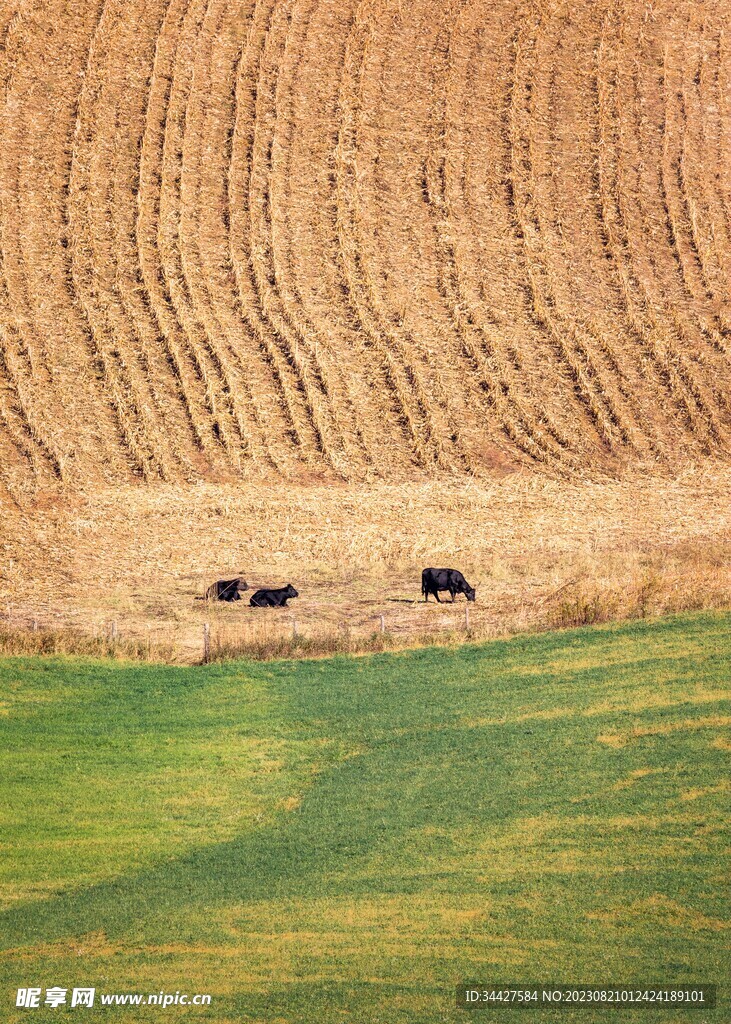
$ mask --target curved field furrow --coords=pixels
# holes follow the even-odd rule
[[[14,51],[20,47],[24,25],[24,15],[20,3],[13,3],[8,0],[0,11],[0,94],[4,101],[13,92],[13,75],[17,60]]]
[[[555,189],[559,248],[564,258],[564,276],[569,281],[580,259],[581,247],[591,248],[590,277],[583,276],[581,286],[586,289],[595,282],[598,287],[584,307],[583,319],[613,377],[632,430],[632,443],[643,459],[665,462],[670,458],[665,433],[670,425],[665,417],[668,389],[657,368],[647,357],[643,326],[639,324],[622,235],[617,226],[621,218],[621,198],[618,192],[618,139],[613,118],[613,101],[616,88],[616,64],[610,74],[608,67],[614,57],[613,51],[607,58],[607,31],[611,15],[602,13],[586,41],[579,69],[582,84],[581,99],[576,98],[577,114],[586,125],[585,152],[582,146],[585,186],[582,205],[573,213],[574,197],[565,190],[563,197]],[[562,66],[567,67],[569,51],[567,46],[562,51]],[[566,243],[566,235],[573,238],[570,248]],[[562,228],[563,218],[567,224],[567,233]],[[580,244],[576,245],[576,236],[580,231]],[[569,101],[574,100],[569,88]]]
[[[359,112],[356,128],[357,214],[362,266],[369,302],[387,342],[402,364],[409,367],[409,378],[426,428],[437,450],[437,464],[472,471],[476,465],[474,456],[488,439],[483,428],[475,437],[467,411],[475,397],[474,383],[460,371],[460,347],[445,311],[435,299],[439,274],[430,213],[424,202],[423,169],[425,155],[429,150],[434,97],[430,88],[431,60],[440,21],[451,18],[452,1],[435,18],[430,3],[417,0],[407,18],[401,9],[390,18],[381,17],[377,6],[369,14],[370,30],[359,80]],[[409,67],[410,89],[405,91],[392,68]]]
[[[541,87],[537,68],[536,49],[543,26],[540,18],[531,31],[521,30],[517,33],[513,85],[511,91],[511,179],[517,219],[525,256],[527,285],[535,318],[545,329],[551,342],[568,373],[574,396],[601,440],[610,452],[627,439],[627,429],[598,377],[596,364],[574,324],[565,321],[558,307],[549,271],[542,254],[542,226],[538,206],[539,184],[535,177],[536,146],[533,137],[533,127],[538,117],[535,98]]]
[[[330,332],[319,330],[305,308],[297,279],[294,230],[298,227],[291,220],[300,211],[292,190],[297,170],[294,158],[299,127],[312,112],[305,80],[305,67],[312,23],[320,9],[320,0],[311,1],[294,8],[276,88],[276,116],[272,141],[271,222],[268,242],[273,283],[273,298],[282,320],[307,358],[308,368],[331,418],[336,443],[339,448],[337,469],[347,477],[359,466],[369,467],[375,463],[374,452],[358,422],[357,406],[338,349],[337,338],[334,345]]]
[[[49,197],[49,233],[51,237],[46,284],[47,301],[37,310],[38,324],[53,341],[55,360],[52,373],[57,381],[60,400],[55,409],[56,416],[65,421],[71,449],[64,457],[66,462],[73,461],[75,474],[80,480],[98,474],[108,482],[124,479],[139,468],[131,460],[124,442],[124,410],[111,399],[106,385],[104,368],[74,281],[71,211],[71,194],[86,84],[94,59],[94,48],[106,9],[105,0],[100,0],[95,6],[84,6],[72,18],[66,9],[59,18],[70,17],[66,33],[45,34],[40,42],[41,54],[59,74],[64,60],[68,59],[69,88],[62,91],[62,100],[51,104],[48,141],[56,140],[55,147],[49,144],[48,149],[53,154],[52,167],[46,180]],[[46,83],[51,96],[54,84],[52,80]],[[55,53],[48,52],[55,38]]]
[[[702,448],[708,449],[708,425],[704,411],[698,404],[686,378],[680,370],[675,352],[669,349],[668,342],[656,317],[643,280],[643,270],[635,266],[632,224],[638,216],[633,177],[635,164],[627,165],[635,141],[634,132],[628,136],[620,110],[624,111],[633,100],[627,94],[627,77],[620,63],[619,19],[609,14],[604,21],[597,53],[597,92],[599,107],[600,141],[597,167],[598,171],[602,224],[608,251],[616,269],[624,303],[626,318],[631,331],[645,357],[647,375],[655,378],[672,398],[685,423]],[[662,417],[665,411],[664,402],[658,401],[655,416]],[[608,44],[609,31],[613,34],[614,48]]]
[[[246,82],[244,67],[250,41],[240,51],[235,66],[235,81],[233,93],[233,125],[226,175],[226,202],[223,215],[226,228],[226,249],[222,262],[232,287],[231,299],[233,316],[239,321],[241,334],[247,341],[240,346],[240,358],[249,353],[256,377],[254,384],[256,414],[267,437],[269,455],[276,467],[286,474],[292,465],[292,454],[299,451],[301,440],[297,427],[298,413],[289,384],[287,370],[264,320],[257,309],[250,252],[246,244],[248,219],[248,181],[253,133],[249,131],[250,121],[240,115],[253,95],[251,84]]]
[[[254,168],[261,155],[261,141],[257,134],[257,114],[259,107],[259,93],[267,43],[276,8],[275,0],[258,0],[246,44],[239,60],[235,91],[234,131],[231,146],[231,159],[227,182],[230,257],[234,272],[240,312],[253,335],[262,358],[270,372],[272,389],[266,388],[265,395],[269,414],[278,405],[283,417],[284,435],[291,441],[295,454],[306,463],[316,457],[320,445],[297,366],[288,345],[268,316],[263,304],[257,270],[253,226],[256,215],[256,182]]]
[[[45,8],[24,19],[14,19],[5,38],[4,57],[12,71],[6,77],[0,153],[0,224],[2,255],[2,298],[0,306],[6,349],[6,362],[17,398],[16,411],[25,433],[32,441],[37,465],[46,464],[42,475],[69,480],[82,466],[85,454],[97,460],[108,438],[98,394],[94,394],[86,346],[81,354],[67,331],[76,318],[76,311],[69,307],[63,255],[66,242],[63,217],[70,159],[70,141],[75,125],[79,69],[83,70],[88,48],[84,24],[71,45],[47,37],[46,26],[59,12]],[[59,81],[45,91],[36,84],[40,59],[49,59],[56,71]],[[119,467],[108,447],[110,470]],[[71,74],[70,89],[61,89]],[[83,406],[86,419],[78,414]]]
[[[338,258],[341,266],[344,291],[355,314],[355,326],[364,332],[368,349],[381,369],[384,381],[393,398],[393,407],[418,464],[424,466],[432,464],[436,456],[427,442],[419,408],[411,389],[408,374],[394,356],[368,300],[367,283],[363,270],[357,219],[357,122],[360,106],[359,81],[369,33],[366,11],[367,0],[359,0],[348,35],[339,100],[341,120],[336,153]]]
[[[704,172],[706,164],[714,159],[716,150],[707,135],[717,129],[717,110],[713,109],[712,93],[707,74],[712,55],[717,49],[717,38],[713,37],[711,26],[702,12],[693,7],[690,12],[688,26],[688,40],[682,57],[682,100],[684,115],[678,173],[686,205],[687,227],[691,235],[693,249],[697,256],[702,292],[711,305],[711,312],[721,336],[721,346],[727,348],[731,324],[729,313],[729,288],[731,283],[725,258],[728,247],[728,237],[720,247],[713,242],[719,231],[723,240],[725,226],[717,189]]]
[[[468,401],[481,405],[486,415],[485,438],[499,445],[511,436],[506,413],[509,402],[509,389],[502,369],[489,342],[477,328],[473,311],[467,305],[462,294],[453,236],[455,232],[447,197],[447,163],[448,141],[447,106],[451,82],[452,47],[465,3],[457,3],[452,10],[446,9],[434,35],[429,71],[429,86],[430,102],[422,177],[422,195],[429,213],[433,233],[437,291],[444,304],[446,317],[451,331],[442,333],[445,341],[452,331],[457,340],[456,354],[467,370],[466,379],[474,384]],[[543,462],[547,455],[529,437],[524,439],[513,424],[513,439],[519,438],[518,449],[531,457]]]
[[[190,0],[170,0],[156,42],[153,67],[149,85],[144,128],[140,152],[138,206],[135,228],[135,238],[140,279],[144,289],[139,294],[139,301],[149,312],[155,326],[161,353],[164,357],[175,385],[193,441],[192,461],[200,473],[216,462],[219,446],[214,427],[212,405],[206,392],[205,375],[196,350],[190,343],[176,315],[163,269],[159,243],[160,209],[168,109],[173,81],[173,68],[183,20]]]
[[[250,185],[250,221],[252,264],[256,291],[262,312],[271,327],[281,353],[294,372],[314,436],[315,454],[323,458],[341,475],[347,475],[347,453],[342,450],[342,435],[334,413],[329,391],[316,356],[317,337],[311,339],[293,321],[280,295],[281,270],[277,264],[274,244],[279,198],[286,202],[287,191],[286,168],[287,129],[281,129],[282,82],[287,73],[291,48],[299,45],[298,31],[292,27],[296,21],[297,5],[294,0],[281,4],[272,19],[263,48],[256,89],[255,124]],[[285,119],[292,114],[288,109],[284,115]]]
[[[231,456],[238,470],[242,459],[262,464],[269,461],[269,455],[255,411],[246,365],[242,365],[238,355],[238,338],[230,333],[231,322],[224,326],[225,308],[220,288],[215,302],[212,290],[217,261],[216,252],[223,229],[222,212],[225,206],[226,138],[232,133],[234,111],[233,92],[238,54],[253,10],[249,2],[241,7],[213,0],[209,3],[195,46],[195,58],[185,121],[180,192],[179,246],[181,267],[191,315],[197,322],[207,350],[216,366],[229,412],[235,424],[241,443],[240,451]]]
[[[109,277],[108,309],[122,332],[127,332],[137,352],[140,372],[146,383],[160,438],[165,475],[172,479],[182,474],[187,478],[195,475],[193,461],[196,451],[195,431],[190,419],[177,367],[145,283],[139,243],[139,225],[143,196],[143,183],[149,170],[149,149],[148,120],[154,84],[159,33],[169,10],[170,2],[149,5],[138,39],[129,40],[130,48],[138,46],[130,77],[117,113],[117,143],[115,147],[114,190],[109,206],[104,255]]]
[[[23,464],[23,469],[27,469],[36,480],[38,472],[27,424],[18,410],[17,392],[13,386],[12,376],[8,370],[4,350],[0,346],[0,443],[8,454],[6,460],[8,466],[17,465],[19,458]]]
[[[700,421],[698,425],[707,435],[706,445],[709,451],[721,442],[723,431],[719,418],[718,394],[706,378],[705,364],[712,350],[686,310],[687,298],[668,202],[665,151],[666,147],[665,92],[663,88],[663,56],[654,52],[660,41],[638,31],[637,38],[627,36],[624,58],[628,65],[627,83],[631,94],[622,126],[627,129],[631,118],[634,131],[625,135],[635,162],[635,217],[628,221],[630,229],[630,250],[635,250],[645,268],[637,275],[657,326],[664,337],[665,358],[674,364],[687,394],[693,401]],[[644,153],[656,153],[655,161],[643,160],[639,154],[639,139]]]
[[[278,103],[290,105],[290,114],[279,122],[275,153],[279,152],[272,239],[280,298],[298,333],[314,338],[314,359],[319,365],[341,430],[350,447],[348,473],[367,477],[404,466],[410,458],[399,424],[394,422],[388,388],[379,367],[368,353],[349,294],[338,249],[338,225],[336,157],[340,127],[339,93],[348,39],[357,5],[354,0],[339,6],[324,0],[307,12],[302,7],[295,26],[302,41],[285,66],[286,92],[280,82]],[[384,465],[383,452],[386,446],[390,455]],[[287,126],[286,139],[280,126]]]
[[[692,125],[701,137],[696,174],[699,189],[702,189],[708,205],[709,222],[706,226],[709,236],[710,249],[722,274],[721,299],[721,316],[725,327],[731,323],[731,219],[728,206],[728,195],[731,190],[731,180],[724,146],[722,110],[726,99],[722,82],[723,40],[723,25],[709,15],[703,24],[703,36],[708,39],[707,46],[700,49],[699,65],[692,79],[694,88],[690,92],[692,100],[688,107]]]
[[[536,43],[536,68],[531,95],[533,133],[530,140],[531,164],[534,168],[531,205],[536,224],[535,236],[540,242],[539,262],[545,269],[547,303],[557,320],[558,329],[570,340],[572,351],[589,379],[606,441],[621,453],[623,445],[642,459],[658,457],[659,447],[647,418],[648,409],[638,400],[644,394],[642,375],[636,372],[623,334],[616,332],[619,295],[611,272],[607,273],[606,253],[597,216],[597,106],[593,86],[593,62],[598,30],[594,18],[580,18],[563,6],[543,21]]]
[[[449,227],[464,314],[479,323],[485,352],[498,352],[498,364],[507,376],[503,387],[509,385],[516,411],[506,421],[506,431],[515,444],[518,436],[534,438],[543,449],[553,449],[567,470],[574,463],[567,432],[574,428],[565,420],[564,382],[556,375],[555,359],[543,342],[543,332],[526,313],[525,275],[522,246],[512,190],[510,121],[512,102],[514,39],[512,23],[490,9],[488,18],[478,7],[466,7],[472,26],[462,38],[474,38],[475,52],[459,38],[453,41],[450,77],[461,67],[462,95],[447,96],[445,183]],[[536,383],[543,398],[536,403]],[[483,160],[485,151],[492,155],[489,161]]]
[[[210,428],[217,443],[222,447],[222,463],[236,467],[245,451],[246,443],[234,406],[232,388],[224,360],[199,320],[186,275],[183,252],[189,241],[182,232],[182,220],[196,213],[183,204],[191,187],[191,174],[195,179],[195,167],[185,165],[186,154],[198,145],[193,133],[187,131],[194,77],[197,67],[199,37],[210,7],[210,0],[192,0],[185,12],[176,42],[171,72],[172,81],[165,125],[157,230],[158,251],[166,291],[194,362],[198,384],[205,395],[205,403],[210,415]]]
[[[711,216],[709,228],[711,248],[723,275],[721,315],[725,326],[731,322],[731,221],[725,201],[724,174],[728,175],[728,162],[723,151],[721,107],[724,99],[721,92],[722,28],[710,19],[704,25],[704,32],[708,32],[709,46],[702,56],[700,69],[693,78],[699,105],[691,114],[698,123],[697,129],[701,136],[703,144],[700,157],[703,165],[698,167],[697,176],[703,187]],[[707,168],[719,168],[710,174]],[[726,189],[731,188],[727,176]]]
[[[30,353],[13,326],[13,318],[9,302],[2,250],[0,245],[0,348],[0,426],[17,453],[27,461],[38,483],[48,476],[59,479],[64,479],[62,463],[59,456],[46,441],[42,430],[34,421],[33,387],[36,376]]]
[[[544,268],[543,301],[565,341],[565,357],[584,376],[585,394],[607,446],[618,456],[625,447],[644,458],[653,453],[652,445],[645,440],[643,410],[635,408],[625,352],[620,362],[615,341],[599,320],[616,298],[603,268],[601,244],[592,231],[595,208],[592,192],[596,184],[593,152],[595,107],[592,101],[590,72],[587,67],[595,24],[570,16],[564,8],[541,20],[535,46],[536,62],[530,97],[531,123],[528,160],[533,170],[529,208],[536,230],[525,238],[531,237],[537,264]],[[590,274],[576,275],[577,249],[581,251]]]
[[[89,116],[93,117],[92,146],[88,155],[82,150],[78,158],[89,167],[88,178],[81,179],[80,188],[86,190],[89,237],[84,238],[89,277],[96,276],[91,301],[94,322],[112,338],[130,385],[134,390],[143,433],[159,475],[168,480],[176,478],[182,461],[179,442],[182,423],[176,418],[170,419],[166,399],[169,386],[165,363],[160,360],[155,336],[147,330],[142,310],[129,300],[134,296],[134,275],[131,281],[127,266],[135,264],[135,249],[125,244],[133,230],[136,208],[138,165],[151,43],[156,38],[160,17],[155,4],[139,8],[139,18],[120,18],[110,32],[108,53],[116,67],[124,70],[117,75],[103,66],[104,89]]]
[[[108,304],[109,286],[103,275],[104,267],[98,252],[98,234],[108,222],[112,176],[110,161],[114,155],[114,136],[98,146],[98,133],[115,124],[114,105],[124,84],[124,73],[120,67],[121,82],[107,79],[103,71],[114,59],[118,30],[123,23],[119,3],[107,2],[93,40],[79,104],[69,185],[67,222],[69,228],[72,284],[86,323],[94,360],[101,373],[117,419],[123,448],[133,470],[146,479],[166,474],[155,445],[155,423],[150,419],[146,384],[137,365],[133,344],[126,331],[122,335],[120,326]]]
[[[686,169],[687,120],[683,71],[686,55],[690,49],[688,41],[692,36],[690,23],[684,32],[685,41],[680,53],[673,56],[670,42],[665,45],[663,55],[663,94],[664,100],[663,131],[662,183],[671,245],[688,302],[681,304],[694,312],[692,317],[684,317],[691,330],[695,328],[701,338],[708,338],[719,352],[727,352],[727,344],[710,304],[714,298],[705,277],[703,260],[695,232]]]
[[[255,4],[248,0],[239,5],[215,4],[210,10],[199,45],[206,47],[205,73],[201,52],[197,63],[187,127],[191,140],[185,155],[186,164],[196,167],[196,175],[189,175],[188,195],[195,186],[192,211],[183,201],[181,225],[181,250],[190,293],[210,344],[217,349],[231,385],[231,400],[242,437],[246,439],[248,465],[284,470],[291,458],[285,432],[277,421],[278,396],[273,394],[269,368],[241,311],[230,245],[231,215],[231,172],[238,117],[237,95],[241,60],[254,20]]]
[[[463,174],[450,175],[448,170],[463,151],[464,139],[460,131],[457,145],[455,123],[460,124],[463,119],[455,115],[454,79],[456,74],[453,56],[454,35],[464,8],[462,4],[450,28],[444,26],[436,38],[432,66],[432,88],[435,99],[430,133],[429,152],[424,165],[424,197],[431,213],[439,262],[438,287],[449,313],[451,322],[470,375],[476,381],[478,394],[489,418],[503,436],[502,450],[509,451],[512,444],[531,461],[557,468],[562,467],[564,451],[515,395],[514,377],[498,339],[493,337],[484,317],[484,311],[478,311],[464,292],[456,239],[459,235],[453,210],[455,205],[463,211],[465,203],[465,188]],[[476,57],[472,49],[466,59],[469,68]]]
[[[363,220],[363,203],[359,186],[364,172],[359,163],[359,138],[363,105],[363,87],[369,43],[373,29],[374,0],[362,0],[356,11],[348,41],[340,99],[341,121],[336,160],[338,191],[338,232],[341,258],[350,299],[354,306],[359,323],[366,332],[375,357],[381,365],[418,464],[424,467],[435,467],[448,463],[446,444],[449,438],[437,425],[434,404],[431,400],[420,369],[386,313],[382,312],[382,301],[374,286],[365,252],[365,226]]]
[[[0,331],[0,400],[2,404],[2,425],[8,438],[18,453],[27,459],[37,484],[41,484],[49,478],[63,480],[64,476],[61,458],[49,445],[33,420],[33,398],[27,393],[33,388],[33,375],[27,364],[27,359],[23,359],[23,347],[5,324]]]
[[[5,518],[9,518],[8,513],[14,511],[22,513],[24,511],[22,501],[24,489],[28,490],[36,484],[31,464],[27,462],[24,449],[13,444],[8,432],[2,398],[0,398],[0,507]]]
[[[35,328],[28,282],[29,274],[26,236],[22,226],[24,217],[22,202],[21,164],[12,158],[13,147],[5,146],[0,165],[0,375],[1,427],[16,454],[26,460],[38,483],[65,477],[62,452],[56,446],[54,426],[48,400],[54,391],[53,377],[48,365],[46,344]],[[0,15],[0,94],[8,106],[3,119],[12,131],[10,105],[13,101],[13,70],[22,60],[25,50],[23,35],[24,20],[22,12],[9,5]]]
[[[719,184],[719,194],[724,215],[727,237],[731,238],[731,168],[728,155],[731,150],[731,30],[726,23],[726,19],[722,18],[719,32],[717,58],[715,62],[715,72],[716,91],[714,99],[717,105],[719,122],[719,146],[716,161],[710,165]],[[723,14],[722,7],[719,13]]]
[[[394,361],[363,298],[353,232],[352,192],[346,186],[346,176],[355,173],[354,164],[344,160],[344,152],[354,153],[356,96],[353,92],[354,48],[358,34],[362,32],[360,0],[353,0],[351,12],[339,12],[341,40],[329,106],[332,120],[329,135],[330,148],[323,159],[321,197],[315,230],[322,247],[317,266],[319,278],[310,289],[309,301],[317,304],[315,319],[325,324],[321,331],[336,330],[339,343],[351,357],[354,374],[352,393],[357,395],[357,404],[365,446],[380,453],[375,471],[383,474],[387,469],[405,471],[415,460],[419,463],[420,429],[397,365]],[[331,33],[337,27],[327,25]]]
[[[32,475],[34,482],[39,483],[47,473],[47,464],[42,447],[37,444],[25,412],[21,395],[22,389],[11,367],[7,334],[4,330],[0,335],[0,441],[6,452],[5,465],[15,466],[17,471],[19,461],[23,470],[29,471]]]
[[[541,316],[536,304],[541,305],[541,298],[536,293],[533,271],[525,235],[526,226],[524,204],[527,193],[525,187],[530,168],[530,155],[527,149],[523,123],[526,119],[528,95],[519,96],[520,31],[512,31],[509,48],[510,57],[505,81],[502,128],[505,144],[503,166],[505,202],[508,213],[508,227],[515,241],[515,260],[519,262],[520,271],[516,286],[516,307],[522,320],[529,325],[535,339],[535,346],[543,352],[543,377],[538,387],[545,388],[547,384],[562,397],[563,415],[560,429],[551,432],[570,458],[583,458],[582,451],[585,444],[579,419],[582,402],[577,396],[577,383],[569,373],[549,327]],[[513,345],[513,365],[519,370],[518,345]],[[531,398],[535,403],[535,389]]]
[[[265,47],[257,89],[257,101],[264,131],[259,140],[260,163],[253,168],[252,214],[252,246],[258,292],[265,315],[286,347],[286,356],[296,369],[322,452],[341,475],[345,476],[353,452],[347,450],[341,421],[337,413],[325,367],[320,358],[321,340],[313,330],[303,325],[296,310],[288,277],[287,253],[281,242],[287,231],[287,209],[290,202],[291,149],[294,132],[292,89],[296,83],[313,4],[293,2],[283,13],[283,18],[273,20]]]
[[[47,398],[54,393],[52,377],[44,357],[44,347],[33,328],[29,313],[29,299],[23,275],[24,263],[22,241],[18,240],[17,248],[3,236],[0,242],[0,313],[4,320],[0,337],[6,386],[14,396],[12,404],[22,428],[33,443],[35,453],[34,464],[39,472],[44,461],[52,476],[63,479],[63,456],[54,443],[55,432],[48,422],[50,404]],[[6,276],[5,268],[11,258],[16,270],[11,277]]]
[[[609,32],[616,33],[616,24],[610,13],[603,20],[595,56],[594,83],[597,110],[596,167],[596,194],[599,228],[608,263],[620,297],[621,316],[631,340],[633,357],[638,358],[640,371],[653,405],[645,425],[647,430],[655,428],[657,420],[665,417],[666,396],[674,397],[691,426],[693,410],[688,408],[681,382],[670,366],[664,365],[655,340],[643,315],[644,301],[632,268],[620,181],[621,142],[617,121],[617,37],[613,37],[614,47],[608,43]],[[667,447],[660,441],[655,441],[663,455]],[[660,438],[659,429],[654,436]]]

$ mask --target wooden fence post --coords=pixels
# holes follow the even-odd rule
[[[297,622],[295,617],[293,615],[292,620],[292,632],[293,638],[296,638],[298,634],[297,627]]]
[[[204,623],[203,628],[203,659],[205,665],[210,663],[210,623]]]
[[[110,634],[112,640],[116,640],[118,635],[117,622],[116,620],[112,620]]]
[[[469,605],[465,605],[465,627],[468,632],[470,627],[469,616]]]
[[[385,633],[385,618],[383,614],[380,614],[380,631],[382,634]]]

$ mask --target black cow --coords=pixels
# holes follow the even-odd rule
[[[253,607],[286,607],[288,599],[299,597],[297,590],[290,583],[285,587],[274,589],[261,589],[255,592],[250,599],[250,605]]]
[[[450,591],[452,602],[454,602],[456,593],[464,593],[468,601],[475,602],[475,588],[469,585],[461,572],[453,569],[445,569],[425,568],[422,573],[422,593],[426,602],[430,594],[434,595],[440,604],[439,591]]]
[[[218,580],[206,589],[204,599],[208,601],[217,600],[231,602],[241,600],[240,591],[244,591],[248,589],[248,584],[241,577],[230,580]]]

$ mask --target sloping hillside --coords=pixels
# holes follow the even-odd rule
[[[433,469],[463,472],[527,465],[555,474],[728,455],[731,430],[729,375],[731,240],[731,33],[721,0],[596,0],[591,3],[455,0],[5,0],[0,11],[0,468],[5,487],[68,481],[233,479],[266,473],[396,477]]]
[[[122,1022],[287,1024],[461,1024],[465,1021],[560,1020],[565,1023],[728,1024],[728,902],[725,889],[731,667],[730,616],[704,615],[465,647],[459,651],[426,650],[376,658],[181,668],[127,665],[87,659],[0,659],[5,712],[0,718],[4,864],[0,862],[0,980],[6,994],[30,983],[94,986],[99,1007],[104,993],[140,993],[144,1008],[117,1006],[106,1019]],[[616,1014],[587,1007],[558,1014],[465,1013],[454,1006],[455,985],[470,979],[632,987],[718,984],[718,1007],[691,1014],[661,1005]],[[159,990],[212,994],[209,1008],[144,1005]],[[87,1019],[85,1014],[28,1013],[7,996],[3,1024]]]

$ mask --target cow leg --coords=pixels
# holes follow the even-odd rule
[[[439,595],[438,591],[435,591],[435,596],[438,603],[442,603],[440,598]]]

